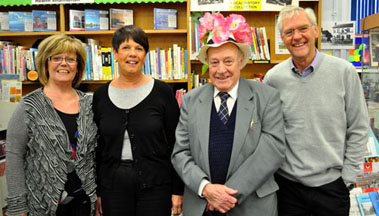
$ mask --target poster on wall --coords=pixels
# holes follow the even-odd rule
[[[191,0],[191,11],[280,11],[284,7],[289,5],[298,6],[299,4],[299,0]]]
[[[353,21],[333,21],[331,22],[322,22],[321,35],[321,48],[324,49],[354,49],[355,27],[355,22]]]
[[[277,16],[276,14],[275,19],[275,54],[290,54],[288,50],[284,44],[281,38],[280,31],[277,25],[278,14]]]
[[[374,31],[370,31],[369,36],[370,43],[369,47],[370,53],[370,58],[371,66],[374,67],[378,67],[379,65],[379,32]]]

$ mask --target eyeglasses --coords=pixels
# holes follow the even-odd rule
[[[60,63],[64,60],[63,59],[67,62],[65,63],[73,64],[77,62],[77,59],[71,57],[67,57],[65,58],[58,56],[54,56],[56,57],[49,57],[48,60],[54,63]]]
[[[295,33],[295,31],[298,31],[300,33],[306,33],[311,27],[312,26],[304,25],[306,26],[302,26],[296,29],[289,29],[283,32],[284,36],[287,37],[292,37]]]

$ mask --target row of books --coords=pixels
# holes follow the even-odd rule
[[[108,30],[116,30],[121,27],[127,25],[133,25],[134,22],[133,17],[133,10],[129,9],[110,8],[108,12],[108,10],[91,9],[79,10],[69,9],[69,15],[70,31],[85,31]],[[177,9],[154,8],[154,29],[177,29]]]
[[[0,74],[14,74],[20,76],[17,78],[21,81],[28,80],[33,81],[37,79],[38,75],[34,74],[32,77],[32,73],[28,72],[36,70],[35,65],[35,57],[38,51],[36,48],[30,48],[22,46],[18,46],[18,45],[12,42],[6,41],[0,41]]]
[[[155,50],[151,50],[147,53],[146,60],[143,70],[144,73],[158,79],[172,80],[173,79],[187,79],[188,70],[187,59],[188,54],[187,50],[173,43],[173,47],[166,50],[158,48]],[[19,75],[19,80],[22,81],[26,80],[35,81],[38,77],[35,73],[36,69],[35,64],[35,58],[38,52],[37,48],[29,48],[22,46],[18,46],[14,43],[6,41],[0,41],[0,74],[14,74]],[[84,44],[87,53],[86,72],[83,80],[111,80],[119,76],[119,72],[118,64],[113,57],[112,48],[105,47],[101,47],[96,39],[88,39],[88,44]]]
[[[251,27],[252,37],[253,41],[251,45],[252,56],[251,60],[256,61],[270,61],[270,53],[269,44],[267,36],[265,27]],[[191,45],[190,43],[191,59],[192,60],[196,59],[202,45],[203,45],[199,37],[198,29],[200,25],[197,19],[201,18],[201,15],[198,13],[193,13],[190,18],[190,33],[191,31],[190,37]]]
[[[89,9],[81,10],[69,9],[69,31],[85,31],[108,30],[115,30],[126,25],[133,25],[133,9],[128,9],[110,8],[109,10]],[[0,12],[0,32],[21,32],[44,31],[57,31],[57,20],[56,11],[36,10],[31,11],[18,11]],[[177,9],[154,8],[154,29],[177,29]]]
[[[181,47],[176,44],[173,44],[173,48],[169,48],[168,50],[165,50],[158,48],[155,50],[150,50],[146,57],[146,61],[143,70],[145,74],[157,79],[171,80],[174,79],[188,79],[188,65],[187,61],[188,51]]]
[[[147,53],[145,63],[142,69],[144,74],[148,75],[156,79],[170,80],[177,79],[187,79],[187,50],[173,43],[173,47],[166,50],[159,48],[155,50],[151,50]],[[87,56],[87,63],[86,74],[83,79],[86,80],[111,80],[119,76],[119,71],[118,64],[113,57],[113,53],[111,48],[101,47],[96,39],[88,39],[88,45],[86,46]]]
[[[0,12],[0,32],[8,32],[6,31],[15,32],[21,32],[44,31],[57,31],[57,24],[56,11],[36,10],[30,11],[18,11]]]

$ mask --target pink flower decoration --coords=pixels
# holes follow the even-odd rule
[[[226,22],[230,27],[230,29],[232,32],[237,31],[240,27],[240,25],[245,23],[246,21],[244,17],[240,15],[236,14],[231,14],[226,18]]]
[[[200,26],[198,30],[199,35],[200,39],[205,43],[211,31],[212,33],[212,40],[218,44],[227,41],[231,33],[238,43],[246,43],[251,46],[252,39],[250,26],[246,23],[246,19],[242,16],[237,14],[231,14],[226,18],[220,13],[210,14],[212,13],[206,12],[203,17],[199,19],[200,23]]]

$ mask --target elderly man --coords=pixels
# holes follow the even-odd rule
[[[172,156],[172,164],[185,183],[185,188],[183,204],[183,213],[187,216],[212,215],[249,216],[277,215],[277,201],[276,192],[278,188],[273,176],[284,159],[285,145],[283,125],[283,119],[278,91],[261,83],[246,80],[240,77],[240,71],[246,64],[251,53],[249,45],[242,40],[235,39],[240,31],[225,38],[217,38],[217,32],[210,34],[207,44],[202,46],[198,58],[204,64],[209,66],[209,76],[212,82],[191,91],[183,97],[180,119],[176,132],[176,142]],[[222,22],[220,14],[206,14],[202,21],[203,26],[207,20],[217,19],[217,23]]]

